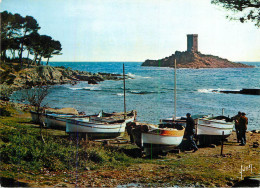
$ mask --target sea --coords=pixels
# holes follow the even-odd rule
[[[185,117],[186,113],[191,113],[192,115],[201,114],[205,114],[222,115],[223,111],[225,116],[233,117],[238,111],[245,112],[249,120],[248,130],[260,129],[260,95],[227,94],[218,92],[223,90],[238,91],[244,88],[260,88],[260,62],[241,62],[246,64],[256,66],[253,68],[225,68],[203,69],[177,69],[176,74],[177,85],[176,94],[176,115]],[[174,69],[165,67],[145,67],[141,66],[142,62],[51,62],[50,66],[59,66],[70,67],[75,70],[87,71],[94,73],[102,72],[107,73],[123,74],[123,63],[125,67],[125,73],[130,77],[126,81],[126,111],[137,110],[137,120],[143,122],[158,124],[160,119],[165,118],[172,117],[174,113]],[[82,81],[75,85],[65,84],[67,85],[57,85],[52,87],[49,94],[44,101],[44,105],[55,108],[72,107],[87,114],[96,114],[102,110],[106,112],[124,112],[124,93],[123,80],[116,81],[110,80],[106,80],[96,85],[92,85]],[[13,100],[18,96],[20,91],[14,93]]]

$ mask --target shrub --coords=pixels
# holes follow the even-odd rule
[[[13,91],[13,89],[12,89],[8,86],[3,84],[1,85],[0,86],[0,99],[5,101],[9,101],[9,99]]]
[[[11,112],[4,107],[0,107],[0,116],[4,116],[8,117],[11,116]]]

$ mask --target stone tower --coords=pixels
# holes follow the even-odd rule
[[[188,34],[187,37],[187,51],[191,51],[198,52],[198,34]]]

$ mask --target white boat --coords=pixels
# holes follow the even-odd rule
[[[90,116],[69,115],[71,114],[45,114],[45,125],[49,128],[55,128],[63,130],[66,130],[66,121],[69,119],[87,118]],[[92,116],[96,116],[98,115],[94,115]]]
[[[178,146],[179,146],[182,141],[184,134],[184,130],[185,130],[183,126],[177,125],[174,129],[174,125],[172,124],[173,128],[161,128],[155,125],[147,125],[143,124],[141,125],[137,125],[137,126],[133,131],[135,142],[140,148],[142,148],[146,155],[153,155],[166,153],[172,150]]]
[[[83,134],[87,135],[88,138],[93,139],[100,138],[98,139],[109,138],[115,138],[124,134],[126,126],[126,122],[123,120],[116,120],[112,118],[106,118],[106,119],[98,117],[91,117],[87,118],[83,118],[67,119],[66,124],[66,132],[67,132],[71,134]]]
[[[197,134],[200,144],[204,145],[206,144],[210,144],[214,142],[219,141],[224,138],[224,139],[231,135],[234,126],[234,122],[229,118],[224,116],[218,116],[214,117],[210,116],[207,116],[203,118],[198,118],[197,123]]]

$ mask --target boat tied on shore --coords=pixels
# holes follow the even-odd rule
[[[209,115],[201,118],[199,118],[196,120],[197,124],[197,128],[196,132],[200,145],[208,145],[214,143],[215,143],[230,136],[234,127],[234,121],[228,117],[221,115],[223,116],[215,116]]]
[[[92,117],[91,116],[87,118],[67,119],[66,124],[66,132],[70,134],[80,134],[89,139],[100,139],[111,138],[115,138],[124,134],[126,126],[126,121],[122,119],[117,120],[113,118],[110,118]]]
[[[182,141],[184,134],[185,128],[182,126],[178,124],[168,124],[168,128],[164,123],[164,127],[156,126],[158,125],[144,124],[138,124],[132,131],[136,145],[141,148],[146,155],[160,154],[164,154],[174,149],[178,146],[179,146]]]

